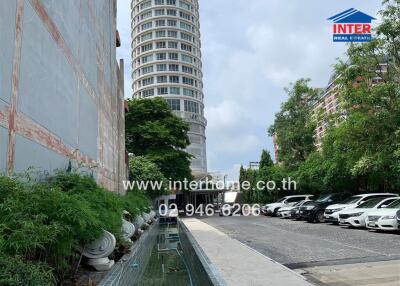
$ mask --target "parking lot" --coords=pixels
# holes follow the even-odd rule
[[[400,276],[391,276],[393,272],[389,266],[398,270],[392,275],[400,275],[400,235],[395,233],[383,233],[358,229],[350,229],[329,224],[314,224],[301,221],[294,221],[262,216],[257,217],[253,216],[249,217],[222,217],[215,216],[199,218],[214,227],[265,255],[286,266],[297,271],[311,272],[315,269],[314,277],[318,277],[318,271],[336,270],[345,264],[347,269],[350,264],[363,266],[369,274],[373,276],[371,269],[377,265],[378,273],[387,273],[378,280],[384,284],[375,284],[359,283],[355,284],[349,283],[321,283],[321,285],[400,285]],[[359,275],[364,276],[363,272],[359,271]],[[383,265],[389,265],[386,269]]]

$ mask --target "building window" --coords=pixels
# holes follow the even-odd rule
[[[190,101],[188,100],[184,100],[184,109],[186,112],[199,113],[199,106],[197,102]]]
[[[172,16],[176,16],[177,14],[176,10],[168,9],[167,10],[167,15]]]
[[[178,87],[170,87],[170,94],[179,95],[180,95],[180,88]]]
[[[149,67],[145,67],[142,69],[142,73],[144,74],[147,74],[153,72],[153,66],[147,66]]]
[[[182,28],[186,30],[190,31],[192,30],[192,26],[186,23],[182,22],[180,22],[180,28]]]
[[[160,38],[165,37],[166,34],[164,30],[160,31],[156,31],[156,38]]]
[[[151,39],[152,39],[152,33],[151,32],[146,34],[145,34],[141,36],[141,40],[144,41]]]
[[[143,64],[149,62],[153,60],[153,55],[150,55],[142,57],[142,62]]]
[[[165,14],[165,13],[164,9],[158,9],[156,10],[155,11],[155,16],[161,16]]]
[[[156,59],[159,60],[166,60],[166,53],[157,53],[156,55]]]
[[[167,103],[169,104],[171,109],[176,111],[180,111],[180,100],[178,99],[167,99]]]
[[[169,64],[169,71],[179,71],[179,65],[173,64]]]
[[[182,68],[182,72],[188,73],[189,74],[193,74],[193,68],[186,66],[183,65]]]
[[[166,42],[164,41],[160,42],[157,42],[156,44],[156,48],[159,49],[166,48]]]
[[[172,60],[178,60],[178,53],[169,53],[169,59]]]
[[[175,38],[177,38],[177,31],[168,31],[168,37]]]
[[[188,34],[181,32],[181,39],[183,39],[191,42],[192,40],[192,36]]]
[[[152,28],[152,22],[149,22],[142,25],[142,30],[144,30]]]
[[[172,27],[176,27],[177,25],[177,21],[175,20],[168,20],[167,23],[168,26]]]
[[[165,20],[156,20],[155,23],[156,27],[165,26]]]
[[[179,14],[181,18],[183,18],[187,20],[191,20],[191,18],[190,14],[184,13],[185,12],[180,12]]]
[[[176,0],[166,0],[166,4],[169,5],[174,5],[175,7],[176,3]]]
[[[152,77],[148,78],[142,80],[142,85],[144,86],[149,85],[154,83],[154,78]]]
[[[166,71],[167,69],[167,65],[165,64],[157,64],[157,71]]]
[[[147,12],[141,15],[141,20],[142,20],[152,17],[152,11],[148,11],[150,12]]]
[[[155,96],[154,95],[154,89],[146,89],[148,90],[144,90],[143,93],[143,97]]]
[[[182,77],[182,83],[184,84],[193,86],[194,84],[194,80],[190,78],[184,77]]]
[[[167,83],[167,76],[157,76],[157,83]]]
[[[168,48],[173,49],[177,49],[178,47],[178,43],[176,42],[168,42]]]
[[[153,44],[151,43],[144,45],[141,47],[142,52],[144,52],[149,51],[153,49]]]
[[[192,52],[192,47],[190,45],[184,44],[182,43],[181,45],[181,49],[185,51]]]
[[[158,91],[158,95],[164,95],[168,94],[168,88],[166,87],[161,87],[157,89]]]
[[[192,10],[191,5],[183,1],[179,1],[179,7],[183,8],[187,10]]]
[[[169,78],[169,82],[172,83],[179,83],[179,76],[170,76]]]
[[[155,5],[164,5],[164,0],[155,0]]]
[[[145,1],[147,2],[143,2],[140,7],[141,7],[141,10],[151,7],[151,1]]]
[[[194,90],[189,89],[185,88],[183,88],[183,95],[187,96],[194,97]]]
[[[182,54],[181,57],[182,61],[190,63],[193,63],[193,58],[190,56],[189,56]]]

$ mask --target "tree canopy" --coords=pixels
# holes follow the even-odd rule
[[[189,125],[180,118],[174,115],[166,101],[161,98],[138,100],[134,99],[128,101],[129,112],[126,115],[126,147],[128,151],[136,156],[145,156],[157,165],[167,179],[178,180],[182,180],[185,178],[191,179],[190,160],[192,156],[184,150],[190,143],[188,136]]]
[[[314,144],[313,137],[315,126],[311,119],[311,107],[310,102],[314,101],[318,94],[318,90],[308,86],[310,79],[300,79],[294,83],[291,87],[286,89],[289,97],[287,101],[282,104],[281,109],[276,115],[274,123],[268,130],[270,136],[276,135],[277,140],[276,142],[279,147],[277,160],[283,164],[287,168],[291,170],[296,169],[301,162],[305,161],[308,155],[315,149]]]

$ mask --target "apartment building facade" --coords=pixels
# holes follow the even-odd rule
[[[164,97],[176,115],[184,119],[191,126],[188,135],[191,143],[186,150],[195,156],[191,163],[191,168],[195,177],[201,177],[207,174],[206,143],[205,129],[207,122],[204,116],[203,91],[199,9],[198,0],[132,0],[131,6],[132,10],[132,56],[133,98],[140,99],[159,97]]]

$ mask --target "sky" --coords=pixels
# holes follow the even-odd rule
[[[267,133],[268,127],[273,123],[275,114],[279,111],[281,103],[288,99],[284,89],[300,78],[310,78],[312,87],[326,87],[332,71],[332,66],[338,57],[344,58],[346,43],[332,43],[332,24],[326,19],[351,7],[377,18],[377,13],[381,7],[381,0],[203,0],[199,0],[201,29],[205,115],[208,121],[206,130],[208,170],[228,175],[228,180],[237,180],[240,165],[248,166],[250,161],[259,161],[262,149],[266,149],[273,155],[274,151],[272,140]],[[117,58],[123,58],[125,63],[125,97],[132,97],[131,60],[131,15],[130,0],[118,0],[117,26],[121,38],[122,46],[117,49]]]

